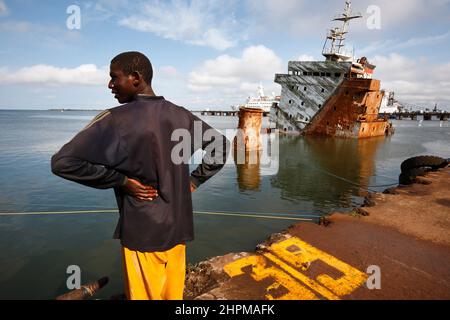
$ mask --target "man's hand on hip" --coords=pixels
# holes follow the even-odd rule
[[[152,187],[144,185],[137,180],[132,179],[128,178],[124,186],[122,187],[126,193],[140,200],[145,201],[153,201],[157,196],[158,198],[158,191]]]

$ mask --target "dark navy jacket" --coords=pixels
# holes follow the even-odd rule
[[[114,188],[120,215],[114,238],[121,239],[121,244],[129,249],[143,252],[164,251],[194,238],[193,225],[193,211],[190,187],[190,181],[198,187],[221,169],[226,161],[229,145],[225,137],[185,109],[168,102],[162,97],[139,96],[135,101],[106,111],[97,116],[89,125],[53,156],[51,164],[53,173],[66,179],[91,187],[101,189]],[[191,138],[191,147],[187,160],[200,147],[205,150],[219,140],[204,141],[200,132],[194,141],[194,131],[200,129],[204,132],[212,128],[215,137],[223,139],[223,147],[214,149],[212,153],[206,154],[201,165],[189,175],[189,163],[178,164],[172,161],[171,155],[176,145],[180,146],[180,140],[171,141],[172,134],[177,128],[184,132],[189,131]],[[125,194],[121,188],[126,180],[126,176],[157,188],[159,196],[152,202],[144,202]],[[211,161],[211,156],[215,156],[222,161]]]

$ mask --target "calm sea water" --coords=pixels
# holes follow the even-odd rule
[[[409,157],[424,154],[450,157],[450,122],[394,121],[397,131],[393,137],[358,141],[320,138],[285,137],[280,139],[279,171],[273,175],[264,175],[263,168],[257,166],[229,165],[194,194],[193,199],[195,211],[273,214],[288,216],[301,214],[320,216],[335,210],[345,210],[361,202],[367,188],[380,191],[386,189],[385,185],[396,183],[402,161]],[[111,238],[117,221],[117,214],[102,214],[35,216],[0,216],[0,299],[49,299],[66,292],[67,269],[68,265],[78,265],[82,271],[82,282],[87,283],[108,275],[110,283],[97,297],[103,299],[122,292],[122,268],[119,242]],[[112,190],[102,191],[87,188],[61,179],[50,172],[50,158],[62,145],[68,141],[95,116],[96,112],[0,111],[0,212],[23,212],[115,209],[115,200]],[[294,222],[289,220],[205,215],[195,217],[196,240],[188,245],[188,261],[194,263],[210,257],[232,252],[251,251],[270,234],[284,229]],[[237,127],[237,118],[208,117],[203,119],[220,129]]]

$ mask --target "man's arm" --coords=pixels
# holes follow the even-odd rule
[[[192,172],[190,177],[191,183],[191,191],[195,191],[199,186],[211,178],[221,170],[225,164],[228,157],[230,146],[228,139],[217,130],[212,128],[205,122],[200,119],[196,116],[192,115],[192,127],[190,131],[192,139],[192,154],[196,152],[200,148],[206,151],[201,164]],[[194,132],[201,127],[201,132]]]
[[[127,182],[127,176],[113,169],[118,165],[127,157],[120,144],[120,139],[116,131],[112,114],[108,109],[99,115],[83,130],[79,133],[57,153],[52,157],[51,164],[52,172],[60,177],[91,187],[101,189],[105,189],[124,186]]]

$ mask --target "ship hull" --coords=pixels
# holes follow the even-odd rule
[[[322,135],[349,138],[367,138],[387,135],[389,124],[387,120],[378,118],[379,110],[384,94],[380,89],[380,81],[372,79],[349,78],[345,78],[325,104],[323,108],[317,113],[309,124],[302,133],[308,135]]]
[[[308,135],[321,135],[348,138],[367,138],[386,135],[389,131],[390,125],[387,120],[378,118],[379,111],[384,94],[380,89],[380,81],[375,79],[369,79],[350,77],[352,64],[339,62],[289,62],[289,74],[277,74],[274,81],[282,85],[282,94],[281,101],[278,107],[271,115],[273,121],[277,123],[277,128],[286,133],[298,133]]]

